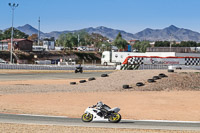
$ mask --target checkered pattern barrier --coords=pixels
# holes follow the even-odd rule
[[[185,58],[185,65],[188,65],[186,66],[191,65],[200,65],[200,58]]]
[[[137,64],[141,64],[139,65],[143,64],[143,57],[132,57],[134,58],[129,58],[128,60],[128,64],[132,65]]]
[[[140,65],[145,64],[144,62],[144,58],[146,57],[131,57],[129,58],[128,56],[128,59],[126,59],[125,63],[122,64],[121,69],[124,70],[138,69],[140,66]],[[180,58],[185,58],[185,66],[196,66],[200,65],[200,58],[196,57],[182,57]],[[184,65],[183,63],[182,65]]]

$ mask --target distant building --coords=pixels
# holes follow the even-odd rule
[[[55,42],[54,38],[50,38],[50,39],[47,38],[43,40],[43,48],[45,48],[45,50],[55,50]]]
[[[8,49],[8,44],[7,40],[3,40],[1,41],[0,42],[0,51],[7,51]]]
[[[132,46],[139,40],[129,40],[128,43]]]
[[[33,41],[26,39],[13,39],[13,50],[29,51],[32,51]],[[11,48],[11,39],[7,39],[5,40],[1,40],[0,43],[0,50],[10,50]]]

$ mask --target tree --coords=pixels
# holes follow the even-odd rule
[[[98,48],[102,47],[102,44],[111,45],[107,42],[108,38],[103,36],[100,34],[96,33],[92,33],[91,36],[91,43],[94,44],[95,47]]]
[[[3,32],[4,31],[0,30],[0,40],[3,40]]]
[[[113,43],[113,45],[114,45],[121,49],[125,49],[128,44],[126,40],[123,39],[121,33],[119,32],[116,38]]]
[[[32,34],[32,35],[28,37],[28,41],[29,40],[33,41],[33,45],[36,45],[38,40],[38,35],[36,34]]]
[[[21,32],[21,31],[14,28],[13,31],[13,38],[15,38],[19,39],[23,38],[27,39],[28,37],[28,35],[23,32]],[[4,30],[3,39],[10,39],[11,37],[11,32],[12,28],[7,29],[5,32]]]
[[[154,46],[157,47],[170,47],[170,42],[168,41],[156,41]]]
[[[136,42],[133,47],[139,52],[146,52],[147,47],[151,47],[150,43],[148,42],[150,41],[143,41],[139,42],[141,41],[136,41]]]

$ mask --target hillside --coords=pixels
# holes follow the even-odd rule
[[[122,36],[125,40],[129,40],[134,39],[143,40],[158,41],[156,40],[162,41],[166,41],[164,40],[171,41],[169,40],[176,41],[193,41],[200,42],[200,33],[188,29],[180,28],[179,28],[173,25],[170,26],[163,29],[155,29],[147,28],[144,30],[140,32],[134,34],[121,30],[109,28],[102,26],[97,27],[95,28],[91,27],[78,30],[74,30],[70,31],[69,30],[59,31],[53,31],[49,33],[45,33],[41,32],[41,36],[42,38],[47,37],[53,37],[58,38],[60,34],[65,33],[73,32],[77,32],[83,30],[91,34],[92,33],[98,33],[104,36],[110,38],[108,39],[114,40],[118,33],[121,32]],[[38,30],[30,25],[29,24],[25,24],[27,25],[17,27],[17,29],[30,35],[33,34],[37,34],[38,32]]]

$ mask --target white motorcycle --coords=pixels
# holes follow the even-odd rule
[[[121,109],[116,107],[108,110],[107,110],[100,108],[88,107],[85,111],[85,112],[82,116],[82,121],[85,122],[91,122],[93,120],[103,120],[108,119],[109,122],[116,123],[120,122],[121,118],[121,115],[118,113],[120,110]]]

